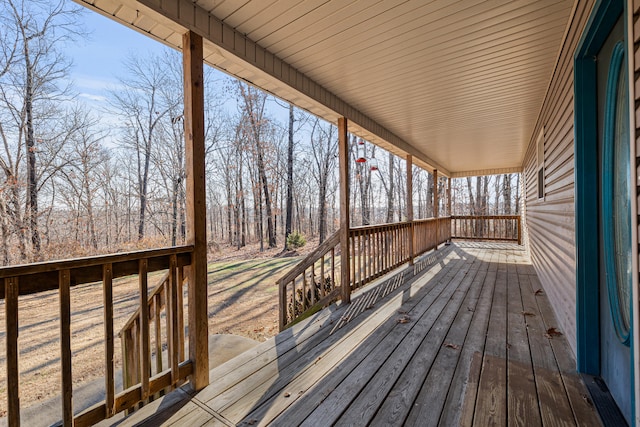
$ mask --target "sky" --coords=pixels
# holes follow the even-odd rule
[[[66,52],[73,61],[71,77],[74,81],[76,90],[80,93],[81,98],[87,101],[103,101],[109,88],[118,85],[116,76],[124,74],[124,68],[123,63],[126,57],[132,53],[158,53],[167,48],[158,42],[88,9],[83,15],[85,29],[90,33],[88,37],[78,40],[71,46],[67,47]]]
[[[123,64],[126,58],[132,54],[158,54],[168,47],[155,40],[102,15],[87,9],[82,15],[85,29],[90,33],[88,37],[76,41],[65,49],[65,53],[73,60],[73,66],[70,76],[81,99],[88,105],[96,110],[103,111],[107,105],[108,89],[117,87],[118,81],[117,76],[127,75]],[[272,101],[269,104],[269,112],[284,124],[288,119],[288,111]],[[226,104],[228,109],[235,109],[235,103],[231,101]],[[222,78],[224,73],[217,71]]]

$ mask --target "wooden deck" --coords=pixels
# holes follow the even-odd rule
[[[460,242],[440,249],[436,253],[356,294],[349,306],[332,306],[210,372],[211,385],[192,397],[184,391],[175,392],[120,421],[120,425],[290,425],[318,426],[339,425],[443,425],[510,425],[602,425],[585,388],[576,372],[572,352],[557,326],[552,310],[524,250],[515,244]]]

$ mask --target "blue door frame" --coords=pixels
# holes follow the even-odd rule
[[[574,148],[575,162],[576,290],[577,348],[577,367],[579,372],[598,376],[601,370],[600,349],[599,294],[598,223],[599,208],[598,199],[598,168],[597,89],[596,63],[594,59],[597,55],[619,17],[624,13],[625,34],[627,35],[626,2],[619,0],[598,0],[592,11],[575,53],[574,74],[575,140]],[[636,409],[632,403],[632,419],[635,419]],[[630,399],[633,403],[635,391],[632,386]],[[625,51],[625,58],[630,57]],[[633,376],[633,361],[631,367]]]

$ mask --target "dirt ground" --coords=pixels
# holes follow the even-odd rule
[[[276,280],[305,254],[314,248],[315,244],[311,242],[301,251],[283,254],[281,248],[261,252],[257,245],[238,250],[224,246],[210,256],[208,288],[209,334],[236,334],[262,342],[278,333],[278,305]],[[20,403],[23,408],[60,394],[60,374],[59,303],[57,291],[19,297],[19,341]],[[71,291],[71,325],[72,367],[74,388],[87,382],[104,376],[104,330],[101,283],[74,286]],[[121,348],[118,333],[137,307],[138,295],[138,282],[136,278],[115,280],[113,289],[116,371],[121,366]],[[6,416],[7,398],[6,387],[5,318],[4,301],[0,301],[0,389],[0,416]],[[155,273],[149,276],[149,289],[155,286],[162,273]]]

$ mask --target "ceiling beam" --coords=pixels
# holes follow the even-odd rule
[[[514,167],[512,168],[506,168],[490,169],[476,170],[466,171],[454,172],[450,174],[450,178],[459,178],[479,176],[494,175],[504,174],[519,173],[523,171],[522,167]]]

